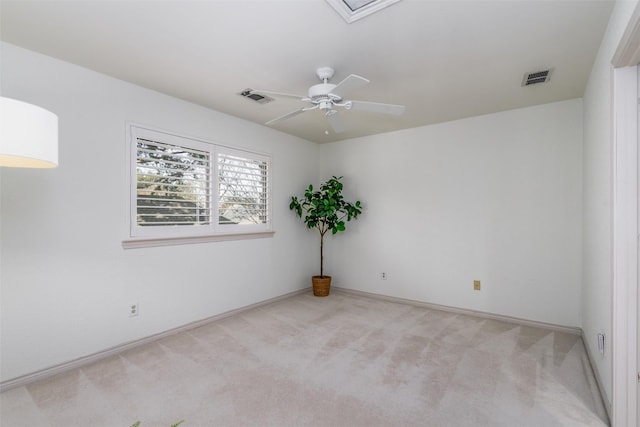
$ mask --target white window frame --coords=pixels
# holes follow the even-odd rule
[[[122,244],[125,249],[146,247],[201,243],[214,241],[237,240],[272,237],[274,233],[272,229],[271,186],[271,155],[241,148],[231,147],[167,131],[136,124],[128,124],[127,151],[128,174],[127,181],[129,195],[127,216],[128,228],[128,238],[123,240]],[[211,168],[210,174],[211,220],[208,225],[152,226],[141,226],[137,224],[137,143],[139,137],[166,144],[197,149],[209,153]],[[267,224],[219,224],[218,153],[226,153],[257,160],[267,163],[268,176],[267,183]]]

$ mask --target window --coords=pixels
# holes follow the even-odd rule
[[[186,243],[233,238],[264,237],[271,235],[270,206],[270,156],[228,147],[132,125],[130,129],[131,184],[130,235],[134,240],[125,242],[124,247],[136,247],[140,239],[158,239],[161,241],[141,246],[171,243]],[[175,238],[188,238],[183,241],[176,242]]]
[[[260,159],[256,156],[248,157],[246,153],[235,150],[226,149],[218,151],[218,169],[217,173],[218,185],[219,225],[239,224],[268,224],[268,158]]]
[[[136,141],[136,227],[205,226],[210,224],[211,210],[210,184],[211,180],[211,156],[208,150],[188,147],[189,144],[177,145],[164,143],[139,136]]]

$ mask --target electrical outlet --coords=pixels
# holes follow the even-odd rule
[[[381,274],[381,278],[382,280],[386,280],[387,278],[387,274],[386,272],[382,272]]]
[[[138,316],[139,312],[139,306],[137,302],[129,305],[129,317],[133,317]]]
[[[606,338],[604,334],[600,333],[597,335],[598,343],[598,350],[600,354],[604,355],[605,351]]]
[[[473,283],[473,289],[477,291],[480,291],[481,289],[481,281],[479,280],[474,280]]]

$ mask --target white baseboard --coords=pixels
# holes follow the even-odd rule
[[[596,365],[589,347],[583,333],[582,339],[589,361],[591,369],[594,375],[602,402],[607,414],[607,415],[611,424],[612,412],[612,407],[611,403],[604,392],[603,393],[604,388],[602,380],[598,370],[594,368]]]
[[[116,355],[123,352],[167,337],[175,334],[193,329],[252,309],[270,304],[309,291],[309,289],[305,288],[276,297],[226,312],[184,325],[176,328],[112,347],[102,351],[31,373],[12,379],[4,381],[0,383],[0,392],[32,383],[91,364],[108,357]]]
[[[578,327],[573,327],[542,322],[502,315],[473,310],[454,307],[424,302],[362,291],[338,287],[331,287],[339,292],[350,293],[356,295],[380,299],[393,302],[408,304],[443,311],[496,320],[526,326],[537,327],[554,331],[567,333],[575,335],[582,335],[582,329]]]

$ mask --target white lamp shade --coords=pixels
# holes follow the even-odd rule
[[[49,168],[58,166],[58,117],[49,111],[37,106],[20,101],[0,96],[0,166],[38,168]]]

